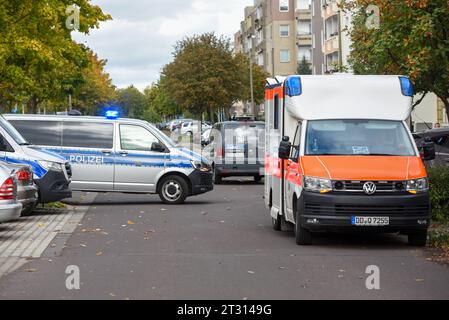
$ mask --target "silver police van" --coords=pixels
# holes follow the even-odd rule
[[[162,201],[167,204],[182,204],[188,196],[198,195],[213,190],[211,166],[207,159],[196,153],[178,146],[163,133],[152,125],[144,121],[132,119],[120,119],[116,112],[107,112],[105,117],[86,117],[35,115],[4,115],[27,140],[45,150],[60,154],[72,163],[72,190],[81,191],[159,194]]]
[[[39,203],[47,203],[59,201],[72,196],[70,185],[71,170],[70,163],[58,154],[36,148],[19,133],[4,117],[0,115],[0,159],[11,164],[28,165],[32,167],[34,181],[38,187],[39,199]]]

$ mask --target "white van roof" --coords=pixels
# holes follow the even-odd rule
[[[295,118],[303,120],[340,119],[368,119],[395,120],[402,121],[408,119],[412,110],[412,95],[404,95],[401,83],[400,76],[370,76],[346,75],[305,76],[300,76],[301,95],[291,97],[286,95],[286,107],[289,114]],[[286,79],[286,85],[290,78],[297,76],[292,76]]]

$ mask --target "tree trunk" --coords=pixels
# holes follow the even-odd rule
[[[209,108],[209,114],[210,120],[213,124],[214,122],[214,117],[215,119],[214,114],[214,112],[212,107]]]
[[[449,122],[449,97],[442,95],[441,95],[437,93],[437,95],[442,101],[445,108],[446,114]]]

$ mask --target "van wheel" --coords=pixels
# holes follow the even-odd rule
[[[293,208],[296,215],[296,219],[295,228],[294,227],[295,233],[296,243],[299,245],[311,245],[312,243],[312,234],[309,230],[302,227],[300,221],[300,214],[297,209],[297,205],[295,200],[294,204],[294,208]]]
[[[262,176],[258,175],[256,175],[255,177],[254,175],[254,180],[256,183],[260,183],[262,179]]]
[[[412,233],[408,235],[408,242],[410,246],[421,247],[422,247],[426,246],[427,242],[428,235],[427,230],[422,232],[416,233]]]
[[[23,209],[21,215],[22,217],[29,216],[32,214],[36,206],[37,205],[29,205]]]
[[[214,167],[213,176],[213,180],[215,185],[218,185],[222,183],[222,176],[218,174],[217,173],[215,168]]]
[[[161,200],[166,204],[180,204],[184,203],[189,193],[189,188],[187,182],[182,178],[178,176],[166,176],[161,182],[159,190],[159,195]]]

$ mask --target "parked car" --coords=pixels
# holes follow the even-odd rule
[[[17,196],[18,202],[22,203],[22,210],[21,215],[24,216],[29,215],[34,209],[37,203],[38,199],[38,191],[37,187],[34,183],[33,176],[33,172],[31,167],[27,165],[23,165],[11,164],[6,162],[0,161],[1,164],[10,169],[11,173],[16,176],[15,177],[17,181]]]
[[[199,126],[200,122],[198,121],[187,121],[182,123],[180,134],[183,135],[192,136],[195,134],[199,133],[200,129]],[[211,128],[211,126],[204,122],[203,122],[201,126],[201,131],[203,132],[206,130]]]
[[[32,143],[47,151],[58,154],[71,162],[73,166],[72,189],[78,191],[109,192],[150,194],[158,194],[163,202],[169,204],[179,204],[184,202],[187,197],[202,194],[213,190],[211,167],[207,159],[196,153],[178,146],[163,133],[147,122],[134,119],[121,119],[112,113],[105,118],[101,117],[87,117],[15,115],[8,116],[12,124]]]
[[[71,168],[70,163],[58,154],[43,150],[31,144],[0,114],[0,160],[15,164],[30,165],[33,170],[33,175],[34,181],[39,190],[39,203],[46,203],[55,202],[72,196],[72,191],[70,187]],[[55,137],[52,128],[44,125],[40,135],[54,141]],[[76,119],[79,117],[68,117]],[[37,139],[40,137],[32,137]]]
[[[11,221],[19,218],[21,214],[22,209],[22,205],[17,199],[17,183],[15,175],[11,171],[6,165],[0,163],[0,223]]]
[[[209,128],[205,130],[204,130],[201,136],[201,145],[204,146],[208,146],[206,145],[210,144],[210,138],[212,130],[212,127]]]
[[[229,121],[215,124],[211,131],[209,140],[210,142],[208,146],[204,148],[204,153],[213,164],[214,180],[215,184],[221,184],[222,178],[234,176],[252,176],[257,183],[263,178],[264,174],[265,142],[265,122],[243,121]]]
[[[421,132],[414,133],[413,135],[418,146],[421,150],[422,145],[426,140],[431,141],[435,144],[436,152],[436,159],[425,164],[431,167],[448,166],[449,164],[449,128],[442,128],[440,129],[434,129]]]

